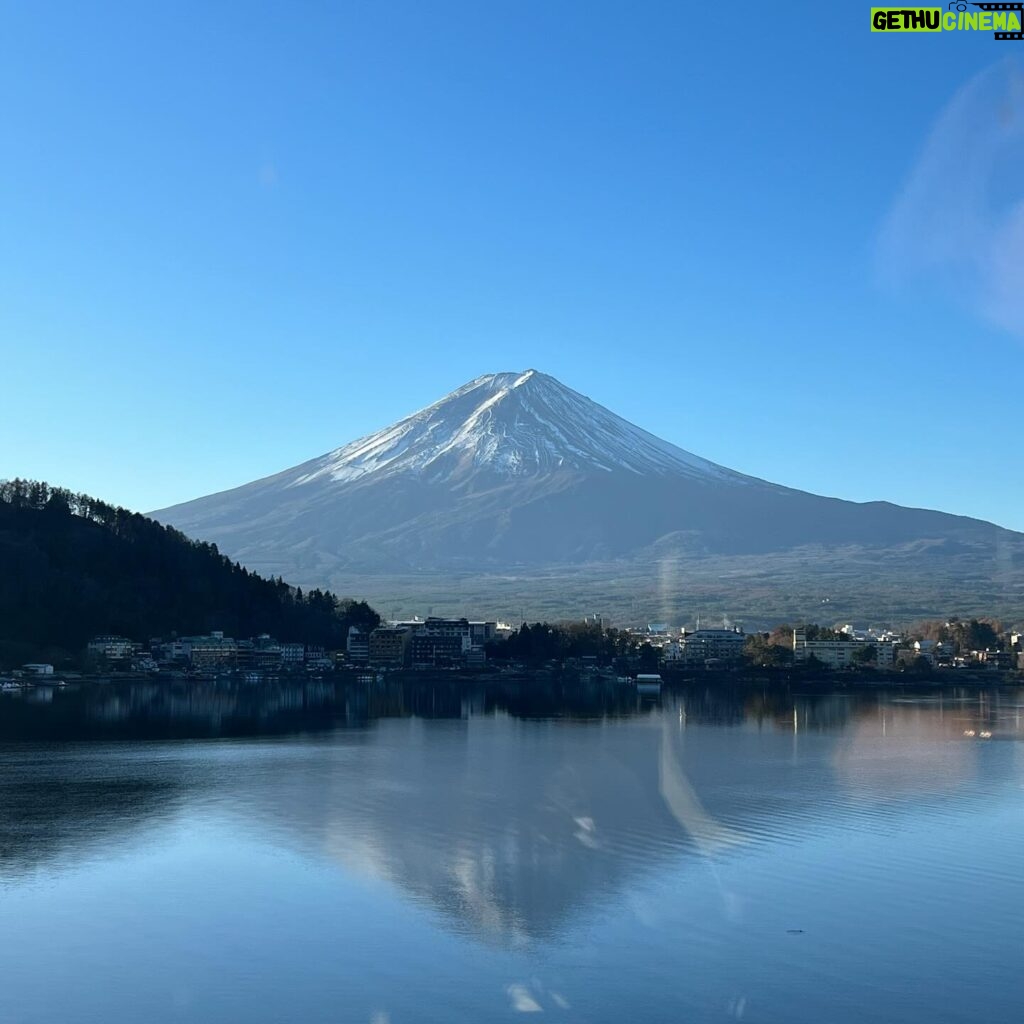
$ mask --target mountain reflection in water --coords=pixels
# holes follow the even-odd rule
[[[0,699],[2,891],[14,892],[35,878],[62,877],[96,860],[123,859],[196,835],[229,836],[247,848],[280,850],[371,891],[381,885],[409,907],[426,909],[449,936],[493,951],[528,951],[620,926],[623,912],[669,942],[685,905],[651,898],[665,880],[699,895],[703,911],[670,941],[687,949],[707,929],[702,957],[721,940],[714,928],[748,929],[749,883],[770,887],[779,872],[804,871],[822,901],[845,871],[852,886],[865,871],[878,892],[917,858],[920,872],[958,876],[956,828],[994,793],[1020,793],[1020,755],[1022,692],[902,696],[856,693],[809,695],[735,688],[683,690],[650,702],[620,688],[465,688],[456,684],[344,686],[314,682],[253,688],[114,685]],[[814,904],[772,908],[777,935],[796,934],[819,913]],[[845,860],[868,841],[892,841],[891,862]],[[906,849],[903,840],[918,825],[948,846]],[[839,850],[817,878],[808,852],[825,846]],[[507,995],[512,1009],[544,1001],[530,986]],[[992,879],[1006,880],[1002,865],[992,867]]]

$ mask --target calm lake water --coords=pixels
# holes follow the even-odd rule
[[[474,1022],[512,1020],[527,1012],[567,1021],[930,1022],[1017,1021],[1024,1003],[1024,691],[933,695],[795,695],[691,690],[648,701],[621,692],[469,693],[450,686],[338,688],[315,684],[250,691],[140,686],[0,698],[0,1022]]]

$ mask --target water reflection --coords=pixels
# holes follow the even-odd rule
[[[734,688],[689,688],[650,701],[617,687],[571,687],[537,680],[486,688],[281,682],[263,687],[109,687],[52,692],[46,700],[0,697],[0,896],[0,943],[6,951],[0,1020],[39,1021],[177,1020],[467,1022],[537,1011],[585,1021],[749,1020],[857,1024],[867,1011],[890,1022],[972,1021],[983,1004],[990,1020],[1011,1020],[1024,992],[1007,954],[1024,942],[1017,863],[1024,829],[1020,814],[1021,691],[968,694],[793,693]]]
[[[135,764],[123,764],[83,751],[56,752],[45,748],[4,753],[0,791],[0,881],[25,876],[47,862],[67,858],[79,860],[113,848],[121,842],[125,835],[140,832],[175,814],[184,796],[177,780],[161,770],[152,771]]]
[[[510,947],[553,936],[642,877],[683,856],[696,873],[748,846],[798,842],[822,829],[865,828],[865,803],[878,807],[970,797],[981,779],[981,732],[1000,739],[1021,737],[1021,693],[1000,690],[984,695],[793,694],[732,688],[686,690],[651,702],[621,688],[465,688],[456,684],[347,686],[314,682],[263,687],[108,686],[56,692],[49,701],[3,700],[0,717],[6,769],[0,784],[3,873],[8,880],[54,857],[73,856],[123,843],[162,820],[210,810],[259,837],[333,862],[354,876],[378,879],[441,913],[454,930]],[[174,737],[231,737],[234,744],[152,743]],[[48,742],[9,742],[15,734]]]

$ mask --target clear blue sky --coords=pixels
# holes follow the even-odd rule
[[[397,419],[483,372],[538,367],[674,443],[742,471],[822,493],[943,508],[1024,529],[1021,376],[1023,320],[1012,296],[1024,291],[1024,245],[1019,247],[1019,105],[1013,46],[982,34],[880,36],[869,32],[869,4],[858,2],[755,4],[551,2],[330,2],[266,4],[0,4],[0,367],[0,475],[41,477],[144,511],[242,483],[305,460]],[[981,164],[967,127],[992,121]],[[993,264],[997,295],[975,280]]]

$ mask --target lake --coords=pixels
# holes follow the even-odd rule
[[[521,1014],[587,1022],[952,1022],[1017,1020],[1024,1000],[1024,723],[1024,691],[799,694],[734,688],[689,688],[646,700],[620,688],[507,685],[499,689],[373,683],[359,687],[315,682],[249,688],[152,684],[37,691],[0,697],[0,1022],[475,1022],[519,1019]]]

